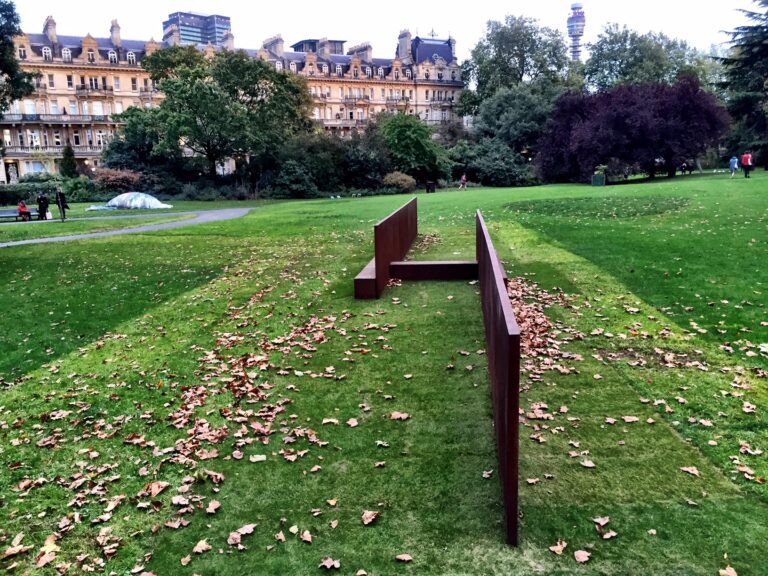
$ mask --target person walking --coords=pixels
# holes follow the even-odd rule
[[[46,220],[49,206],[49,201],[45,193],[41,192],[37,197],[38,211],[38,220]]]
[[[56,203],[60,212],[61,218],[63,222],[66,218],[66,214],[65,210],[69,208],[68,204],[67,204],[65,195],[61,188],[58,188],[56,194]]]
[[[733,178],[737,171],[739,166],[738,159],[734,154],[730,159],[729,163],[730,175],[731,173],[731,178]]]
[[[467,179],[466,174],[462,174],[460,181],[459,189],[465,189],[466,191],[467,185]]]
[[[752,169],[752,153],[748,150],[742,155],[741,160],[742,168],[744,172],[746,178],[750,178],[750,173]]]

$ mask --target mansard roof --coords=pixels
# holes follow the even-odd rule
[[[451,39],[422,38],[417,36],[412,41],[411,45],[413,58],[416,63],[421,63],[428,60],[434,62],[441,57],[445,62],[449,64],[455,60]]]
[[[119,53],[125,54],[133,51],[139,61],[144,54],[146,45],[148,41],[124,39],[121,40],[121,47],[114,47],[111,37],[103,38],[90,37],[96,41],[98,51],[105,56],[110,50],[114,50]],[[82,42],[88,35],[82,36],[62,35],[58,35],[58,49],[69,48],[72,52],[73,57],[78,57],[82,50]],[[46,46],[53,47],[46,34],[42,33],[29,33],[25,35],[29,39],[30,47],[37,55],[42,55],[42,48]],[[169,46],[168,42],[156,42],[158,49]]]

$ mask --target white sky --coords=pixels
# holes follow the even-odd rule
[[[394,57],[398,33],[404,28],[423,36],[434,30],[439,38],[455,37],[459,62],[468,58],[471,50],[485,33],[487,20],[504,20],[506,14],[536,18],[540,24],[560,30],[566,35],[566,21],[572,1],[558,0],[471,0],[467,2],[363,2],[319,2],[315,0],[289,0],[285,3],[254,0],[133,0],[126,2],[107,2],[69,3],[51,0],[15,0],[24,32],[41,32],[46,16],[52,15],[57,23],[57,32],[62,35],[84,35],[89,32],[96,37],[108,37],[111,19],[119,20],[122,38],[145,40],[162,38],[162,23],[171,12],[184,11],[230,16],[236,48],[259,48],[264,39],[280,33],[288,46],[302,39],[327,37],[347,41],[346,48],[367,41],[372,44],[374,57]],[[638,3],[621,0],[584,0],[583,4],[587,23],[583,42],[594,41],[607,23],[625,24],[637,32],[659,31],[701,49],[726,41],[728,37],[722,33],[745,23],[746,19],[737,9],[755,9],[755,4],[749,0],[646,0]]]

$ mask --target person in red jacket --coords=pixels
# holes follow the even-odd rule
[[[17,208],[18,214],[22,221],[30,221],[30,213],[28,208],[23,200],[19,202]]]
[[[753,168],[751,151],[747,150],[741,157],[741,164],[746,178],[750,178],[750,172]]]

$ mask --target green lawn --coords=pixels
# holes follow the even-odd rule
[[[768,318],[766,314],[768,175],[758,171],[750,181],[715,174],[612,187],[564,186],[419,194],[420,243],[414,259],[466,259],[474,254],[474,211],[480,207],[510,275],[569,296],[566,305],[549,307],[551,345],[566,353],[521,379],[521,546],[509,549],[504,539],[478,292],[471,282],[409,283],[389,289],[380,301],[353,301],[352,280],[372,254],[372,225],[407,200],[406,196],[260,204],[245,218],[148,234],[0,249],[0,314],[0,559],[0,568],[14,573],[217,574],[318,575],[324,557],[340,560],[339,574],[519,575],[536,574],[716,574],[730,564],[740,575],[767,573],[768,503],[765,490],[767,435]],[[607,516],[615,536],[604,540],[592,519]],[[568,542],[562,556],[548,550],[560,540]],[[592,554],[585,565],[574,560],[577,549]],[[368,526],[361,519],[365,510],[380,513]]]

